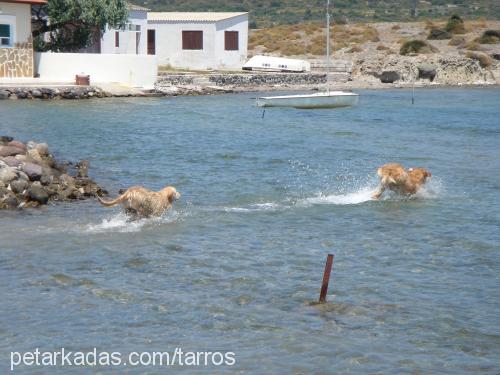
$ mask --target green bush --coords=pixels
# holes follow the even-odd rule
[[[484,44],[496,44],[500,42],[500,30],[486,30],[479,39],[479,43]]]
[[[438,28],[432,28],[430,31],[429,36],[426,38],[429,40],[440,40],[451,39],[453,34],[445,30]]]
[[[431,51],[431,48],[429,44],[424,41],[420,40],[411,40],[404,43],[403,43],[400,49],[400,54],[402,55],[406,55],[410,53],[423,53],[427,51]]]
[[[455,15],[451,16],[445,28],[445,30],[451,33],[458,34],[465,34],[465,27],[464,22],[458,15]]]

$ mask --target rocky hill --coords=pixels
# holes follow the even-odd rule
[[[454,14],[471,19],[481,17],[489,19],[500,19],[500,2],[495,0],[359,0],[331,0],[333,17],[340,22],[397,21],[402,21],[446,18]],[[324,20],[326,0],[310,0],[306,1],[286,0],[134,0],[136,4],[148,7],[156,11],[250,11],[250,21],[251,28],[259,28],[285,24],[294,24],[304,22]]]

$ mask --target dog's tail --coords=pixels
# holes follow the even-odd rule
[[[126,198],[126,192],[115,199],[110,201],[106,201],[104,200],[99,196],[97,196],[98,201],[103,205],[108,207],[113,206],[117,204],[122,203]]]

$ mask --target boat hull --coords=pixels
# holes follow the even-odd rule
[[[256,103],[258,107],[289,107],[301,109],[332,108],[348,107],[356,105],[358,102],[359,95],[354,93],[342,92],[332,92],[328,93],[324,93],[305,95],[288,95],[284,96],[262,97],[258,98]]]

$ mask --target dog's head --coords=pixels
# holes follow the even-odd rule
[[[174,200],[180,199],[181,195],[176,189],[177,188],[170,186],[168,186],[161,191],[166,195],[169,202],[169,203],[173,203]]]
[[[407,171],[413,178],[423,184],[424,183],[430,178],[432,177],[432,174],[427,170],[423,168],[411,168]]]

